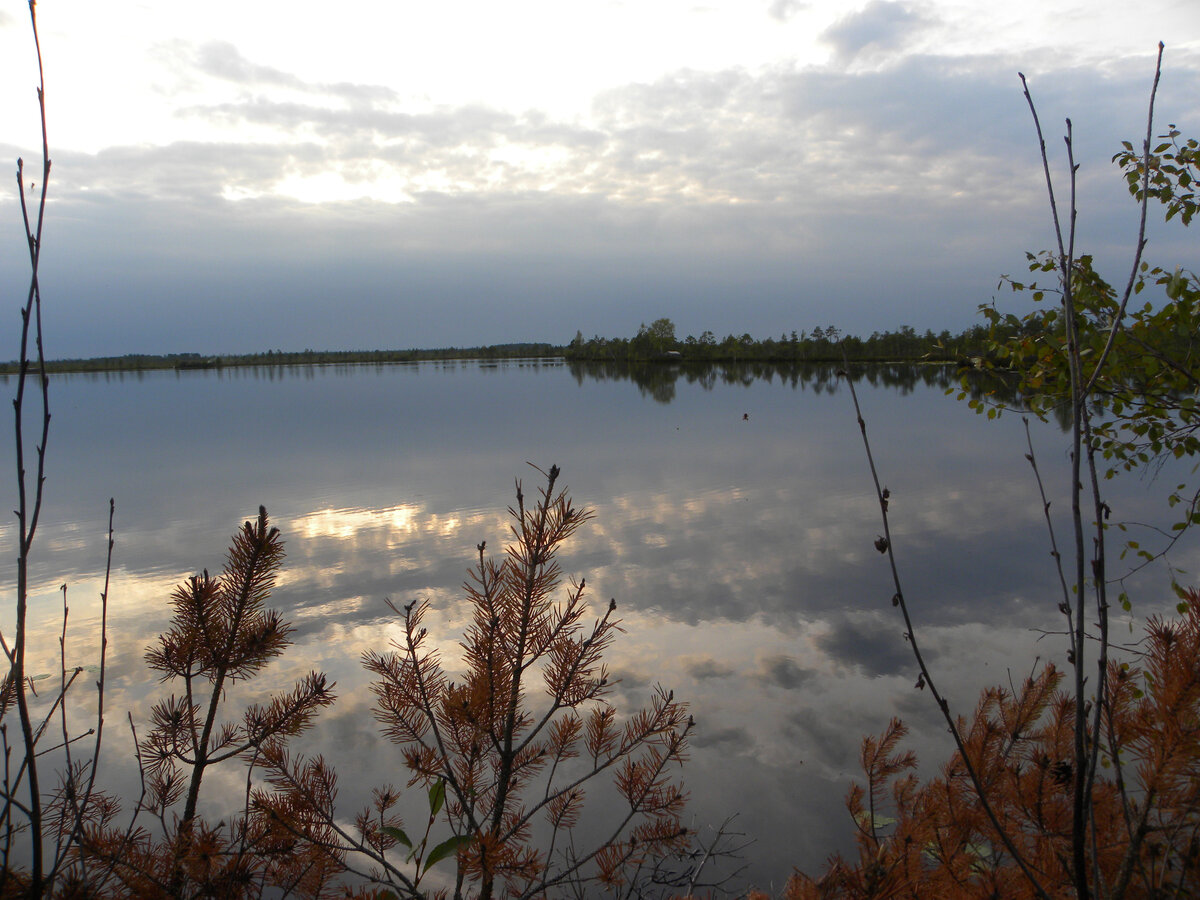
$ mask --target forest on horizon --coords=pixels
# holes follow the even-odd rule
[[[745,334],[718,339],[709,331],[679,339],[671,319],[661,318],[641,327],[633,338],[583,338],[581,331],[566,345],[529,342],[463,347],[412,349],[268,351],[248,354],[205,355],[195,352],[160,354],[127,354],[119,356],[46,360],[45,367],[49,373],[115,371],[178,370],[268,366],[300,366],[338,364],[386,364],[444,360],[483,360],[556,357],[584,361],[668,361],[737,362],[741,361],[836,362],[846,358],[862,362],[930,362],[967,364],[990,353],[989,346],[1012,335],[980,323],[955,335],[948,331],[920,333],[907,324],[894,331],[873,332],[866,338],[843,333],[833,325],[761,339]],[[20,368],[15,360],[0,365],[0,375],[16,374]]]

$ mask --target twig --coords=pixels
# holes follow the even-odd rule
[[[68,850],[73,845],[80,845],[83,840],[84,817],[90,806],[100,759],[104,721],[104,698],[106,674],[107,642],[107,614],[113,546],[115,499],[110,497],[110,502],[104,585],[101,595],[101,614],[99,676],[97,682],[97,705],[95,735],[86,789],[81,800],[77,803],[69,841],[67,845]],[[87,868],[82,866],[82,876],[87,884]]]
[[[847,370],[843,374],[850,391],[880,509],[884,535],[876,544],[877,548],[887,556],[895,589],[893,604],[901,610],[906,630],[905,635],[908,639],[920,672],[919,686],[923,685],[928,687],[948,727],[978,798],[992,826],[1037,895],[1044,900],[1050,900],[1050,896],[1042,886],[1010,835],[1001,825],[995,813],[946,700],[937,689],[931,672],[920,649],[900,580],[890,531],[888,511],[890,493],[881,484],[871,450],[865,422],[849,370],[848,361],[844,359]]]
[[[1081,900],[1089,896],[1087,872],[1086,837],[1089,798],[1085,792],[1088,751],[1086,736],[1085,684],[1083,647],[1086,626],[1082,589],[1085,582],[1084,568],[1086,556],[1080,503],[1083,436],[1083,419],[1087,417],[1086,398],[1082,391],[1083,384],[1074,290],[1074,245],[1077,216],[1075,200],[1077,167],[1074,162],[1071,120],[1066,120],[1067,133],[1064,139],[1068,156],[1070,196],[1070,216],[1066,244],[1058,211],[1048,157],[1036,108],[1024,76],[1020,74],[1026,100],[1035,123],[1059,255],[1058,264],[1062,287],[1061,302],[1064,314],[1071,410],[1071,510],[1075,547],[1075,582],[1079,596],[1075,606],[1072,641],[1075,657],[1073,661],[1075,714],[1072,837],[1072,867],[1076,891]]]
[[[32,224],[26,198],[22,160],[18,158],[17,175],[19,200],[27,239],[31,270],[27,300],[22,309],[22,324],[16,397],[14,405],[18,507],[17,511],[19,544],[13,676],[25,755],[24,765],[28,774],[29,820],[31,835],[31,869],[28,890],[32,896],[41,895],[44,885],[43,813],[35,751],[35,739],[25,686],[28,597],[28,560],[41,511],[45,476],[45,452],[49,429],[50,415],[42,333],[41,300],[38,276],[47,189],[51,166],[48,147],[44,73],[36,15],[36,0],[29,0],[30,19],[38,62],[38,99],[42,139],[43,172],[36,216]],[[41,441],[36,447],[37,463],[32,502],[29,497],[26,481],[23,421],[26,383],[30,366],[29,344],[32,326],[42,404]]]
[[[1147,242],[1145,236],[1149,191],[1150,162],[1155,100],[1160,79],[1164,45],[1159,41],[1155,73],[1150,94],[1146,133],[1143,151],[1143,168],[1139,226],[1137,234],[1136,247],[1129,277],[1103,349],[1095,364],[1092,375],[1084,389],[1085,396],[1090,394],[1111,351],[1117,335],[1122,327],[1126,308],[1136,283],[1142,254]]]
[[[1026,457],[1033,470],[1041,501],[1051,547],[1051,555],[1055,562],[1055,569],[1058,575],[1063,599],[1058,610],[1065,615],[1069,626],[1072,618],[1072,608],[1070,590],[1068,586],[1062,564],[1062,557],[1057,546],[1056,535],[1050,515],[1050,502],[1047,498],[1043,482],[1034,451],[1028,417],[1023,417],[1023,423],[1025,428],[1028,450]],[[1069,627],[1067,633],[1070,637],[1070,649],[1072,661],[1075,657],[1075,633]]]

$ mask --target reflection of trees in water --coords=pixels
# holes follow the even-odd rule
[[[631,381],[642,394],[666,405],[675,399],[676,383],[681,379],[710,392],[717,384],[748,387],[757,381],[778,382],[795,390],[810,391],[815,394],[833,394],[839,391],[842,367],[827,363],[769,362],[630,362],[569,360],[567,364],[578,384],[585,381]],[[996,374],[970,370],[965,371],[952,365],[882,363],[852,365],[849,372],[856,382],[864,381],[874,387],[890,389],[904,395],[919,387],[965,392],[970,399],[999,403],[1011,408],[1020,407],[1020,401],[1015,389],[1015,381]]]

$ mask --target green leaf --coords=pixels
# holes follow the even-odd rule
[[[454,835],[435,847],[430,853],[425,863],[424,870],[422,870],[427,872],[430,867],[441,860],[456,853],[459,847],[469,842],[471,837],[464,835]]]
[[[1177,266],[1166,287],[1166,292],[1169,298],[1173,300],[1178,300],[1185,286],[1185,277],[1181,269]]]
[[[393,838],[401,844],[411,850],[413,846],[411,841],[402,829],[391,826],[383,826],[380,832]]]
[[[445,783],[444,779],[439,779],[429,790],[428,794],[431,818],[435,817],[441,809],[445,800]]]

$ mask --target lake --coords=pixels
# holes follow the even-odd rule
[[[144,726],[151,702],[167,693],[142,665],[144,650],[168,619],[170,590],[203,567],[219,572],[231,532],[263,504],[285,537],[287,556],[272,601],[296,627],[294,646],[262,676],[262,687],[282,688],[312,667],[337,681],[338,704],[322,714],[302,747],[325,754],[341,774],[340,810],[351,817],[373,785],[408,781],[397,749],[378,736],[360,655],[367,649],[385,650],[400,631],[384,601],[430,600],[432,638],[452,660],[468,617],[461,588],[480,540],[499,553],[517,478],[530,494],[542,476],[526,464],[559,465],[576,503],[596,513],[561,556],[565,574],[585,578],[597,611],[615,597],[625,630],[607,657],[620,710],[640,709],[657,682],[689,702],[698,725],[684,777],[691,791],[689,819],[703,833],[737,813],[734,827],[756,842],[743,852],[747,880],[778,890],[794,864],[815,872],[829,853],[851,848],[853,825],[841,802],[858,769],[858,743],[899,714],[910,726],[928,772],[949,754],[950,741],[927,692],[920,691],[885,559],[872,546],[882,528],[849,392],[830,368],[624,371],[570,366],[559,359],[59,376],[52,379],[47,499],[32,569],[39,664],[54,672],[64,582],[71,609],[69,647],[74,662],[93,664],[109,496],[117,499],[103,782],[133,791],[127,710]],[[1014,413],[991,423],[945,393],[952,371],[893,367],[871,370],[857,385],[881,478],[890,490],[894,545],[919,636],[954,710],[969,713],[981,687],[1026,676],[1036,657],[1063,659],[1058,604],[1042,509],[1028,462],[1025,429]],[[1161,522],[1168,479],[1125,478],[1108,485],[1116,519]],[[1066,511],[1066,439],[1058,425],[1034,422],[1031,436],[1056,511]],[[1134,582],[1135,623],[1170,604],[1167,573],[1151,568]],[[212,809],[239,797],[239,769],[204,781]],[[1176,549],[1174,564],[1194,573],[1198,560],[1194,543]],[[0,454],[2,471],[13,472],[11,440]],[[0,536],[12,548],[16,527],[8,520]],[[11,593],[16,572],[0,573]]]

